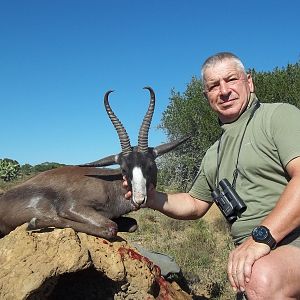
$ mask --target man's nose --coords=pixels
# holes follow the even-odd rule
[[[230,93],[230,89],[228,83],[227,83],[223,80],[221,81],[220,82],[220,93],[223,95],[228,95]]]

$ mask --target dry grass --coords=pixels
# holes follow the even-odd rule
[[[219,213],[217,209],[213,208],[211,213],[204,219],[192,221],[182,221],[169,218],[158,212],[147,209],[145,209],[129,214],[138,221],[139,228],[134,234],[123,233],[120,235],[129,241],[141,244],[145,248],[167,254],[173,257],[181,268],[183,275],[186,280],[190,290],[195,299],[218,299],[223,300],[236,299],[232,291],[227,280],[226,270],[227,264],[227,258],[232,246],[226,223],[223,218]]]
[[[20,176],[16,179],[12,181],[8,182],[6,182],[0,179],[0,188],[2,191],[6,191],[13,187],[14,186],[21,183],[30,178],[36,175],[37,174],[32,174],[30,175],[22,175]]]

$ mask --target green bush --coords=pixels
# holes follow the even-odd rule
[[[33,166],[27,163],[21,166],[21,173],[24,175],[30,175],[33,171]]]
[[[31,168],[31,172],[42,172],[53,169],[63,166],[65,165],[63,164],[62,164],[54,162],[45,162],[34,166]]]
[[[11,181],[17,178],[20,174],[20,164],[15,160],[4,158],[5,159],[0,159],[0,178],[4,181],[6,182]]]

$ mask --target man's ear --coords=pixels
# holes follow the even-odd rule
[[[254,86],[252,77],[251,73],[248,73],[247,75],[247,79],[250,91],[252,94],[254,91]]]

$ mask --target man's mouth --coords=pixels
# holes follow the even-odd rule
[[[233,102],[233,101],[237,100],[235,98],[234,99],[230,99],[224,100],[220,103],[222,106],[231,106]]]

